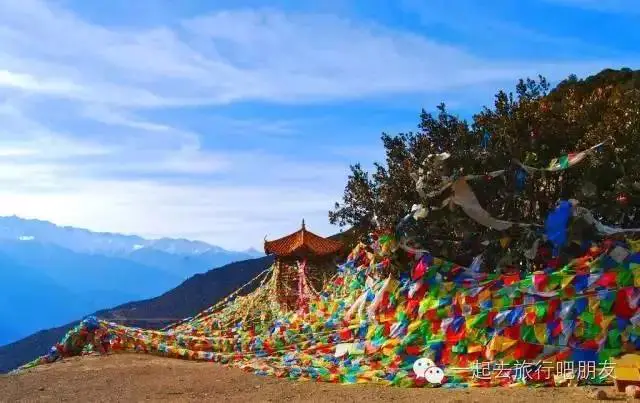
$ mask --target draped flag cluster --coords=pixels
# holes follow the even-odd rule
[[[26,365],[22,369],[90,351],[105,353],[140,352],[185,359],[220,362],[262,375],[350,384],[371,382],[404,387],[437,387],[416,374],[413,368],[418,359],[427,358],[444,371],[443,386],[450,387],[526,385],[555,386],[566,382],[568,363],[574,376],[580,369],[591,368],[593,376],[582,378],[583,383],[600,384],[609,382],[604,370],[617,356],[640,349],[640,245],[633,241],[609,240],[590,246],[585,254],[563,267],[526,275],[519,273],[493,274],[481,273],[424,253],[413,253],[397,247],[393,236],[383,236],[370,245],[358,245],[319,294],[308,302],[308,310],[289,312],[254,304],[256,320],[230,323],[227,314],[242,297],[228,299],[227,308],[210,310],[161,331],[145,330],[89,318],[73,329],[49,353]],[[270,310],[261,317],[260,309]],[[499,364],[501,371],[493,371]]]

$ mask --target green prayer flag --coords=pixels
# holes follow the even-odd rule
[[[460,341],[460,342],[452,347],[452,352],[454,352],[458,354],[466,354],[467,350],[467,343],[463,341]]]
[[[562,282],[563,276],[561,273],[555,272],[548,276],[548,289],[550,290],[554,290],[560,287],[560,286]]]
[[[398,311],[396,315],[396,319],[400,322],[404,322],[408,321],[407,318],[406,312],[404,311]]]
[[[583,338],[586,340],[593,340],[598,338],[602,332],[602,331],[601,327],[595,324],[591,323],[586,323],[584,329]]]
[[[427,298],[424,299],[420,301],[419,309],[418,311],[419,315],[423,315],[429,308],[430,304],[430,302]]]
[[[373,336],[374,339],[382,338],[385,328],[383,325],[378,325],[375,330]]]
[[[612,358],[617,357],[621,355],[622,351],[620,348],[603,348],[598,354],[598,359],[599,363],[609,362],[610,363],[612,362]]]
[[[594,324],[595,320],[594,314],[593,313],[588,311],[584,311],[579,315],[579,319],[580,319],[586,323],[590,324]]]
[[[622,270],[618,272],[617,273],[617,283],[619,287],[631,286],[634,285],[634,276],[632,271],[630,270]]]
[[[425,320],[420,324],[419,328],[419,332],[424,336],[427,336],[431,334],[431,327],[429,322]]]
[[[611,348],[620,348],[621,346],[621,335],[620,331],[616,328],[612,329],[608,332],[607,342],[607,346]]]
[[[521,334],[520,337],[523,341],[533,343],[538,343],[533,326],[522,325],[520,331]]]
[[[407,378],[408,372],[404,370],[401,370],[397,372],[392,382],[393,385],[402,386],[400,383],[402,380]]]
[[[400,344],[404,347],[402,348],[407,348],[405,347],[412,344],[418,339],[419,335],[417,334],[413,333],[404,337]]]
[[[610,313],[614,302],[614,298],[612,297],[616,294],[610,293],[609,293],[606,298],[600,300],[599,303],[600,310],[601,310],[603,314],[607,314]]]
[[[533,277],[531,276],[529,276],[519,282],[519,289],[527,289],[533,286]]]
[[[447,273],[451,271],[451,269],[453,266],[454,265],[453,262],[447,261],[441,266],[441,270],[443,273]]]
[[[548,302],[544,301],[540,301],[535,303],[535,307],[536,317],[539,320],[543,319],[547,314],[548,306]]]
[[[473,317],[471,323],[471,327],[476,329],[481,328],[486,326],[486,324],[488,317],[488,311],[483,311]]]

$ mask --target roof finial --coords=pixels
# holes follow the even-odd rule
[[[302,222],[302,228],[303,230],[306,229],[305,226],[305,221],[303,217]]]

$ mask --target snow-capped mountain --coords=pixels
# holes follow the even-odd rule
[[[231,251],[199,241],[166,238],[151,240],[137,236],[108,233],[98,233],[71,227],[61,227],[49,222],[15,217],[0,217],[0,305],[4,305],[5,309],[0,309],[0,324],[13,327],[8,331],[0,332],[0,345],[10,342],[40,329],[60,325],[73,318],[92,312],[98,308],[156,296],[176,286],[189,277],[230,263],[262,256],[257,250]],[[34,313],[45,307],[56,307],[47,310],[48,314],[42,316]]]
[[[146,239],[139,236],[113,233],[101,233],[73,227],[67,227],[59,226],[50,222],[33,219],[25,219],[14,216],[9,217],[0,217],[0,240],[9,240],[32,241],[56,245],[79,253],[100,254],[111,256],[124,256],[144,248],[151,249],[175,255],[194,256],[205,254],[230,254],[234,255],[241,254],[250,257],[258,257],[264,255],[252,248],[246,251],[240,252],[226,250],[220,247],[203,242],[183,239],[164,238],[158,239]]]

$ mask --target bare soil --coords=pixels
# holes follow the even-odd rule
[[[590,397],[593,389],[573,387],[557,388],[481,388],[459,389],[408,389],[370,385],[341,385],[310,381],[302,382],[254,375],[241,370],[213,363],[194,362],[163,358],[140,354],[119,354],[103,357],[91,356],[69,359],[54,364],[37,367],[19,375],[0,376],[0,402],[72,401],[93,402],[136,402],[140,401],[211,402],[385,402],[491,402],[495,403],[510,402],[570,402],[593,401]],[[612,400],[627,401],[624,395],[616,394],[612,387],[602,388]]]

